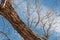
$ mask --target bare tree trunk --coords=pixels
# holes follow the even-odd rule
[[[0,14],[6,18],[12,25],[15,30],[24,38],[24,40],[42,40],[40,38],[38,39],[38,37],[34,35],[34,33],[28,28],[26,26],[19,18],[18,16],[12,7],[10,3],[10,5],[8,4],[7,3],[3,9],[1,4],[0,7]]]

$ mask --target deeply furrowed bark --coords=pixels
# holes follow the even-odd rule
[[[24,38],[24,40],[44,40],[40,38],[38,39],[38,37],[34,35],[34,33],[28,28],[26,26],[19,18],[18,16],[14,10],[11,5],[7,5],[7,3],[3,9],[1,5],[0,6],[0,14],[6,18],[12,25],[15,30]]]

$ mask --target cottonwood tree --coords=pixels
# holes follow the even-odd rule
[[[39,25],[40,25],[40,26],[43,31],[44,37],[39,37],[34,34],[31,30],[32,29],[27,28],[26,26],[21,20],[17,14],[12,6],[12,5],[11,1],[13,0],[1,0],[0,9],[0,14],[6,18],[12,25],[15,30],[25,39],[23,40],[48,40],[49,37],[52,31],[53,33],[54,29],[51,27],[56,23],[58,22],[54,22],[54,17],[55,17],[53,12],[50,11],[50,13],[48,10],[45,16],[43,17],[40,12],[41,11],[38,1],[36,4],[36,0],[35,1],[35,6],[36,6],[33,12],[36,12],[38,16],[38,21],[37,22],[33,20],[36,20],[34,19],[30,22],[31,24],[29,24],[27,25],[30,25],[31,27],[32,22],[35,24],[35,27]],[[27,17],[28,23],[29,23],[30,18],[30,6],[28,2],[30,0],[27,0],[27,14],[29,15],[28,19]]]
[[[38,0],[37,4],[35,0],[36,6],[36,10],[35,8],[37,15],[38,13],[38,19],[37,26],[40,25],[40,27],[43,31],[42,35],[43,33],[43,37],[41,37],[45,40],[48,40],[49,38],[55,30],[56,28],[56,26],[53,26],[59,22],[55,21],[56,16],[54,12],[50,10],[46,11],[45,15],[41,15],[41,9],[42,9],[40,4],[40,7],[38,2],[39,2]]]
[[[12,6],[11,1],[13,0],[1,0],[0,9],[0,14],[6,18],[12,25],[15,30],[25,39],[23,40],[44,40],[40,38],[39,38],[28,28],[26,26],[20,19],[16,12],[15,12],[13,7]]]
[[[38,3],[40,2],[35,0],[35,9],[31,8],[31,5],[29,4],[29,0],[27,2],[27,12],[28,16],[26,17],[28,22],[28,23],[32,23],[31,24],[27,24],[31,27],[30,25],[32,25],[33,22],[35,24],[34,27],[37,27],[39,24],[40,26],[43,31],[43,36],[45,37],[41,37],[45,40],[48,40],[49,38],[55,30],[56,28],[56,26],[53,26],[58,22],[54,20],[56,19],[55,18],[56,16],[54,12],[49,10],[50,11],[46,11],[45,16],[43,15],[41,15],[41,9],[42,9],[40,4]],[[33,11],[32,14],[31,14],[32,16],[33,12],[37,12],[36,13],[38,16],[38,22],[36,19],[32,19],[32,21],[30,21],[30,11],[31,13],[30,9],[34,10]],[[36,21],[37,21],[37,22],[36,23]]]
[[[38,18],[37,27],[39,24],[40,29],[43,30],[43,34],[42,32],[43,36],[42,38],[45,40],[48,40],[51,35],[52,37],[52,34],[55,30],[57,26],[56,25],[58,22],[55,20],[56,16],[54,12],[52,11],[46,11],[45,15],[43,15],[40,13],[41,9],[39,12],[39,7],[37,5],[37,9],[38,8],[36,12],[38,14]],[[34,21],[34,20],[33,19],[33,21]],[[35,26],[36,26],[36,25],[35,24]],[[54,25],[55,25],[55,26],[54,27]]]
[[[58,22],[55,21],[55,17],[53,13],[49,12],[47,12],[46,17],[45,15],[42,19],[40,16],[40,24],[42,24],[40,27],[42,28],[44,37],[42,37],[46,40],[50,39],[49,38],[55,30],[56,28],[56,26],[53,26]]]

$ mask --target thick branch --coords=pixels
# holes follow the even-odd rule
[[[28,28],[26,26],[19,18],[18,16],[12,7],[10,3],[9,5],[9,0],[7,2],[7,3],[3,9],[1,4],[0,9],[0,14],[4,16],[12,25],[15,30],[25,39],[23,40],[41,40],[41,38],[38,39],[38,37],[34,35],[34,33]],[[2,0],[2,2],[3,4],[3,0]]]
[[[38,38],[38,37],[34,35],[34,34],[30,29],[26,27],[24,23],[21,21],[16,13],[13,9],[14,8],[9,7],[3,8],[0,6],[0,14],[1,14],[12,24],[14,29],[26,40],[37,40]],[[38,39],[40,40],[40,38]]]

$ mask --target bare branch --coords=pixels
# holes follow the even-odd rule
[[[7,34],[0,30],[0,35],[2,33],[4,35],[9,39],[7,40],[11,40],[9,36]]]

